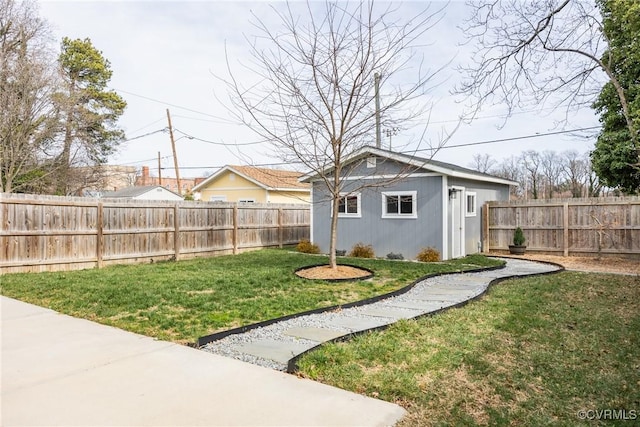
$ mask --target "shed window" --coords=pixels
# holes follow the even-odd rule
[[[476,216],[476,193],[474,192],[466,192],[466,216],[470,217],[471,216]]]
[[[417,196],[417,191],[407,191],[403,192],[382,192],[382,218],[417,218],[416,202]]]
[[[360,192],[355,194],[350,194],[341,196],[338,202],[338,217],[361,217],[361,205]]]

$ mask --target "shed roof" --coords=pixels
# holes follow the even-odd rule
[[[417,169],[439,173],[448,176],[509,185],[518,185],[518,183],[510,180],[470,169],[453,164],[420,157],[412,154],[400,153],[370,146],[364,146],[346,158],[342,164],[346,165],[370,156],[382,157],[415,167]],[[299,179],[303,182],[311,182],[320,176],[315,172],[311,172],[304,175]],[[324,170],[325,174],[330,172],[334,168],[330,167]],[[408,176],[412,175],[409,172]]]

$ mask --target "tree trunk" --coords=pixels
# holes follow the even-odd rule
[[[338,218],[339,196],[332,196],[332,213],[330,235],[329,260],[330,267],[333,269],[337,269],[337,259],[336,254],[337,238]]]

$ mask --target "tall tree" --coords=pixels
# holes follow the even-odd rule
[[[51,143],[55,130],[55,118],[51,98],[54,82],[50,51],[47,47],[48,35],[48,26],[38,15],[36,5],[29,1],[0,0],[0,192],[21,192],[36,188],[41,184],[41,180],[46,174],[42,164],[45,159],[43,150]]]
[[[126,108],[126,103],[115,91],[106,89],[113,73],[109,61],[94,47],[89,39],[70,39],[65,37],[62,42],[59,63],[64,89],[55,97],[62,116],[62,133],[61,150],[57,160],[58,172],[57,193],[68,194],[73,188],[70,181],[72,177],[71,168],[75,166],[91,166],[105,163],[109,155],[113,153],[124,138],[124,132],[118,126],[117,121]]]
[[[540,173],[544,179],[545,191],[542,196],[550,199],[553,198],[553,194],[557,189],[560,183],[561,177],[563,173],[562,160],[555,151],[546,150],[540,154]]]
[[[532,150],[528,150],[523,153],[521,157],[521,161],[524,171],[525,185],[531,189],[531,194],[533,199],[538,199],[540,195],[539,191],[540,187],[540,182],[542,179],[541,173],[542,165],[542,159],[540,153]],[[525,188],[525,197],[527,197],[527,192]]]
[[[561,164],[564,174],[566,180],[566,184],[574,198],[582,197],[587,193],[586,188],[588,183],[590,171],[589,160],[588,156],[582,155],[574,150],[567,150],[560,155],[562,159]]]
[[[619,120],[627,127],[632,151],[640,149],[637,121],[633,112],[634,96],[630,86],[638,80],[628,79],[619,69],[623,55],[630,54],[629,67],[638,57],[637,40],[638,0],[507,0],[501,1],[483,0],[469,2],[473,13],[465,28],[466,34],[477,43],[472,65],[464,70],[467,78],[458,91],[469,96],[475,114],[485,103],[498,103],[507,107],[510,113],[516,108],[546,103],[569,110],[591,105],[606,82],[608,86],[607,93],[618,106]],[[622,21],[615,18],[619,13],[624,13]]]
[[[603,16],[603,31],[608,37],[609,45],[602,59],[612,64],[613,72],[620,83],[619,87],[610,82],[606,83],[593,106],[599,114],[603,127],[592,155],[593,168],[605,185],[619,188],[625,192],[636,193],[640,191],[640,121],[640,0],[598,0]],[[624,96],[619,96],[620,90]]]
[[[258,34],[251,42],[252,63],[246,69],[257,78],[252,82],[238,80],[229,63],[229,76],[226,80],[237,117],[257,133],[263,140],[272,144],[274,152],[287,162],[301,163],[324,183],[333,212],[330,230],[330,265],[336,267],[335,254],[340,201],[345,199],[345,192],[353,194],[369,186],[386,184],[369,180],[360,183],[348,182],[344,161],[366,145],[372,145],[376,138],[376,115],[387,128],[405,128],[427,113],[428,107],[423,99],[437,71],[424,71],[417,54],[424,35],[441,15],[442,10],[412,9],[410,15],[399,16],[399,10],[387,5],[382,11],[372,2],[310,2],[283,5],[281,10],[274,9],[282,26],[277,29],[272,23],[255,16]],[[375,95],[381,87],[382,101],[378,109]]]
[[[483,154],[477,153],[472,156],[472,161],[469,165],[470,168],[478,171],[482,173],[491,173],[494,168],[497,164],[497,161],[490,156],[489,154],[485,153]]]

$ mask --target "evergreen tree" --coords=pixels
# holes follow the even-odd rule
[[[624,92],[624,98],[619,96],[618,91],[610,81],[605,85],[593,106],[600,115],[600,120],[603,126],[594,150],[591,155],[594,171],[605,185],[619,188],[625,192],[632,193],[640,192],[640,30],[640,0],[598,0],[603,18],[603,31],[607,38],[609,44],[602,60],[612,63],[611,67]],[[626,105],[622,104],[621,99],[626,100]]]
[[[126,103],[115,91],[106,89],[112,75],[109,61],[96,49],[88,38],[72,40],[65,37],[62,42],[61,53],[58,60],[64,87],[63,91],[57,94],[56,99],[62,119],[62,149],[57,162],[58,169],[56,190],[57,194],[69,194],[73,189],[71,168],[75,166],[89,166],[106,163],[109,155],[115,152],[119,144],[124,138],[124,132],[117,125],[117,121],[126,108]]]

